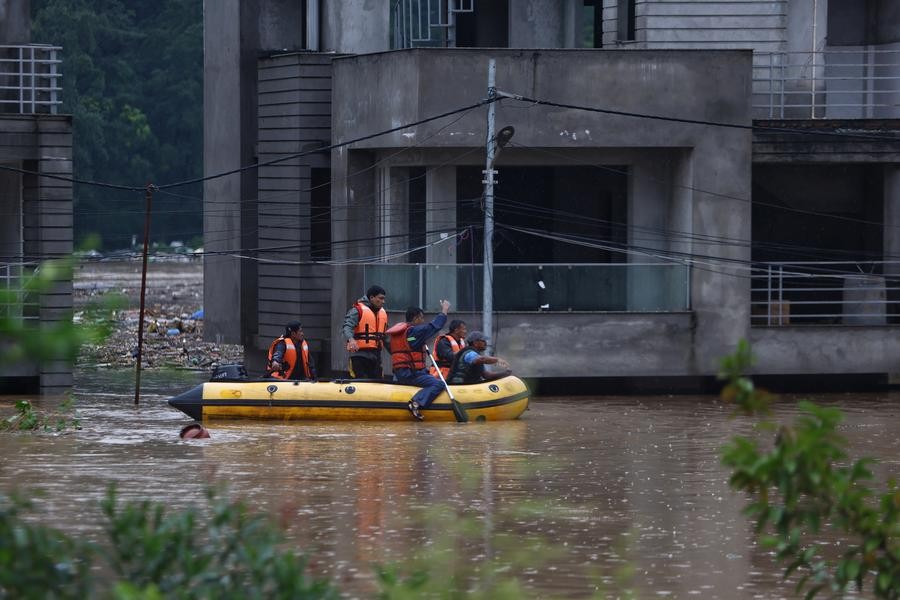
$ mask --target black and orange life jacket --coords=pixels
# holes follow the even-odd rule
[[[449,373],[452,362],[452,358],[448,360],[440,358],[437,353],[438,346],[442,339],[446,338],[449,342],[454,356],[462,349],[466,347],[464,338],[458,341],[453,336],[448,333],[437,337],[431,350],[431,356],[433,363],[428,372],[434,377],[438,377],[434,364],[438,366],[445,379],[446,379]]]
[[[361,302],[357,302],[355,306],[359,314],[359,321],[354,331],[353,336],[357,343],[359,349],[380,350],[383,346],[383,341],[385,337],[385,332],[387,328],[387,314],[383,307],[378,309],[377,313],[369,306]]]
[[[268,352],[267,367],[267,372],[268,376],[280,379],[291,379],[296,369],[298,362],[297,357],[298,353],[292,339],[289,337],[282,336],[273,341]],[[309,364],[309,348],[305,339],[300,342],[300,353],[303,371],[304,375],[306,379],[312,379],[312,376]],[[272,371],[272,359],[276,346],[283,341],[286,347],[281,363],[282,367],[282,371]]]
[[[393,372],[395,372],[399,369],[409,369],[415,371],[423,370],[426,368],[425,361],[425,352],[422,350],[415,350],[411,348],[408,333],[414,326],[408,323],[399,323],[386,332],[390,337],[390,348]]]

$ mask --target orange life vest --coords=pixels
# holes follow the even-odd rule
[[[297,363],[297,350],[291,338],[282,336],[273,341],[268,352],[267,369],[267,374],[272,377],[280,379],[290,379],[296,369]],[[309,365],[309,348],[305,338],[300,345],[303,370],[306,379],[312,379],[311,371]],[[276,346],[283,341],[286,347],[281,363],[282,367],[282,371],[272,371],[272,359]]]
[[[353,337],[357,341],[358,349],[362,349],[381,350],[387,327],[387,314],[383,307],[379,309],[376,314],[368,305],[358,301],[355,306],[359,314],[359,321],[355,329]]]
[[[442,338],[446,338],[449,342],[454,356],[462,349],[466,347],[465,340],[463,339],[459,341],[448,333],[437,337],[431,350],[431,356],[433,363],[428,372],[436,378],[439,377],[435,369],[434,364],[438,366],[445,380],[449,374],[452,361],[452,357],[449,361],[439,358],[437,351],[438,345]]]
[[[390,335],[390,347],[392,364],[392,368],[395,373],[399,369],[410,369],[414,371],[425,370],[425,352],[422,350],[413,350],[409,344],[408,332],[414,326],[407,323],[399,323],[386,332]]]

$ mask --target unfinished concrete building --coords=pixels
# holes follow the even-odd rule
[[[516,132],[496,160],[492,335],[497,350],[525,377],[703,377],[716,374],[718,359],[744,337],[755,345],[758,374],[856,374],[880,377],[898,371],[897,309],[900,232],[900,146],[897,141],[900,92],[900,8],[886,0],[668,2],[649,0],[394,0],[374,3],[357,0],[225,0],[205,5],[205,174],[211,175],[260,161],[264,166],[206,182],[206,246],[205,283],[206,332],[214,338],[245,344],[248,366],[260,368],[264,350],[288,320],[299,318],[325,365],[338,372],[347,367],[339,330],[344,311],[372,282],[386,286],[392,323],[409,304],[433,310],[444,296],[472,329],[481,326],[486,123],[484,107],[432,118],[473,104],[487,96],[488,63],[495,60],[497,90],[533,100],[504,99],[496,105],[496,125]]]

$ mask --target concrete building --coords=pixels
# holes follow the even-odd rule
[[[27,0],[0,0],[0,164],[9,168],[0,170],[0,267],[0,287],[18,293],[18,301],[0,306],[3,315],[50,324],[72,317],[72,279],[59,280],[54,288],[36,295],[23,293],[20,286],[20,277],[36,269],[43,260],[71,255],[72,249],[72,187],[70,182],[39,177],[33,173],[72,177],[72,116],[57,114],[61,81],[60,58],[61,48],[32,42],[29,4]],[[19,391],[55,393],[68,389],[72,382],[71,366],[63,362],[29,362],[0,365],[0,392]]]
[[[547,103],[506,98],[496,104],[496,127],[514,127],[515,134],[496,159],[493,330],[496,349],[525,377],[691,377],[715,375],[719,358],[744,337],[754,343],[760,374],[889,374],[900,370],[900,341],[897,337],[900,200],[900,10],[889,0],[667,2],[652,0],[394,0],[374,3],[361,0],[225,0],[205,5],[205,174],[213,175],[258,162],[261,166],[206,182],[207,231],[205,275],[207,333],[217,339],[244,344],[248,366],[260,369],[264,350],[288,320],[299,317],[323,362],[338,372],[347,366],[339,330],[344,311],[373,282],[386,286],[392,323],[409,304],[432,310],[446,296],[471,329],[481,326],[483,206],[481,200],[486,138],[485,107],[468,109],[487,96],[488,62],[495,61],[497,90]]]

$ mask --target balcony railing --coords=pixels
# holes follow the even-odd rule
[[[36,265],[19,263],[11,264],[0,263],[0,317],[31,320],[37,319],[39,315],[39,306],[36,294],[23,288],[23,277],[35,271]]]
[[[900,118],[900,50],[872,49],[845,49],[814,52],[755,52],[753,56],[753,105],[754,119],[821,119]]]
[[[900,261],[873,261],[868,262],[772,262],[755,271],[752,282],[751,325],[758,326],[831,325],[865,325],[872,326],[900,324]]]
[[[0,45],[0,112],[25,114],[44,113],[56,114],[61,103],[60,94],[62,90],[59,55],[60,47],[44,45],[32,45],[14,46]]]
[[[627,263],[579,264],[497,264],[493,269],[494,311],[586,312],[609,311],[645,312],[677,312],[690,310],[690,271],[686,265],[663,263]],[[378,263],[364,265],[364,289],[375,283],[388,290],[388,305],[397,311],[417,305],[432,311],[443,298],[451,301],[454,311],[477,312],[482,310],[483,282],[481,265],[435,264],[393,264]]]

